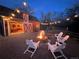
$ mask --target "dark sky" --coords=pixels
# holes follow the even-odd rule
[[[53,11],[60,12],[64,11],[65,8],[68,8],[72,6],[76,3],[79,2],[79,0],[28,0],[29,4],[31,7],[31,9],[32,7],[34,11],[34,15],[39,18],[40,18],[41,12],[46,12],[44,13],[51,12],[55,12]],[[14,8],[13,9],[17,7],[22,7],[22,5],[23,1],[26,1],[24,0],[0,0],[0,5],[2,5],[6,6],[10,8]]]

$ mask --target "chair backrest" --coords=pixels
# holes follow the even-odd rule
[[[39,45],[40,41],[36,42],[33,42],[33,44],[35,47],[36,49]]]
[[[65,41],[68,40],[69,36],[70,35],[67,35],[61,39],[60,38],[57,44],[59,45],[59,48],[64,49],[66,45]]]
[[[60,34],[55,34],[55,37],[57,37],[57,39],[62,37],[63,33],[63,32],[58,33]]]
[[[26,43],[29,47],[34,48],[35,48],[34,43],[33,45],[33,40],[26,40]]]
[[[58,33],[60,34],[55,34],[55,38],[56,36],[58,43],[62,38],[63,32]]]
[[[58,35],[58,38],[62,37],[63,33],[64,32],[60,32]]]
[[[28,45],[32,44],[33,40],[30,40],[26,39],[26,44]]]
[[[33,40],[26,40],[26,44],[30,47],[33,48],[37,48],[39,45],[40,41],[36,42],[33,42]]]
[[[62,42],[64,42],[69,39],[69,35],[66,35],[62,40]]]

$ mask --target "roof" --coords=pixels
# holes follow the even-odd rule
[[[0,5],[0,15],[9,16],[13,12],[15,11],[7,7]],[[29,15],[29,19],[30,21],[38,21],[39,22],[39,20],[35,16]],[[16,14],[17,16],[16,17],[17,19],[23,19],[22,14],[23,14],[23,12],[20,13],[20,14]],[[20,21],[20,20],[19,20]],[[22,21],[22,20],[21,21]]]
[[[5,15],[6,16],[11,15],[9,14],[15,10],[13,10],[7,7],[0,5],[0,15]]]

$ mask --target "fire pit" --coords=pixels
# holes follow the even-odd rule
[[[38,34],[36,38],[41,41],[47,41],[48,37],[46,35],[44,30],[41,30]]]

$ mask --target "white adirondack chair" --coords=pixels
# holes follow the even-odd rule
[[[49,43],[48,44],[48,50],[50,50],[55,59],[57,59],[63,57],[64,59],[68,59],[67,58],[64,54],[62,50],[60,49],[60,45],[59,44],[61,43],[56,42],[56,43],[52,45]],[[55,52],[60,52],[62,54],[58,56],[56,56]]]
[[[36,42],[33,42],[33,40],[26,40],[26,44],[28,45],[27,49],[24,51],[24,55],[26,52],[30,52],[31,53],[31,57],[30,55],[31,58],[34,54],[39,45],[40,41]]]

